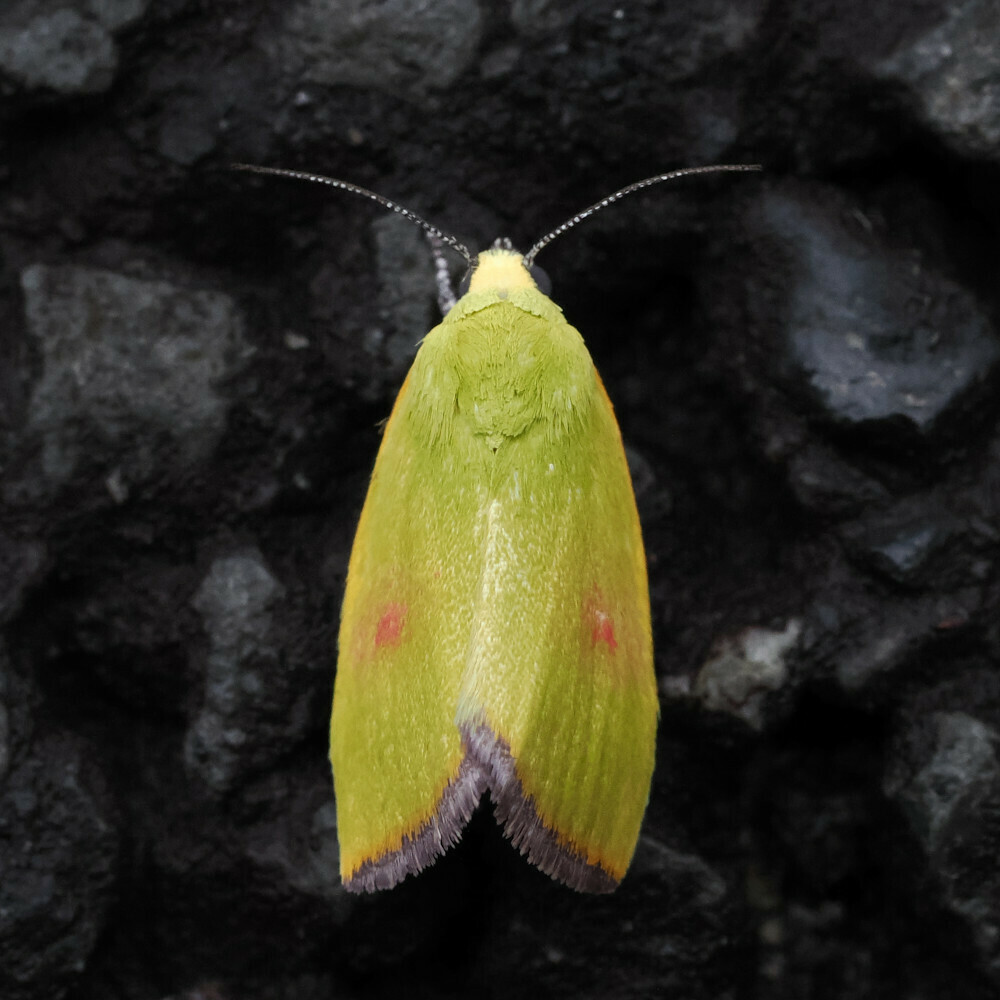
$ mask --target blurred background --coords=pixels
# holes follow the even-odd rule
[[[538,0],[3,0],[0,16],[0,998],[12,1000],[317,1000],[336,997],[670,997],[711,1000],[981,1000],[1000,993],[1000,656],[997,239],[1000,220],[1000,10],[998,0],[601,2]],[[479,249],[504,235],[523,248],[588,204],[634,180],[681,166],[759,161],[764,173],[690,179],[635,195],[580,225],[540,255],[556,300],[585,337],[616,408],[632,467],[648,553],[661,716],[652,798],[632,870],[613,897],[578,896],[529,867],[503,839],[485,802],[459,847],[393,892],[352,898],[339,885],[334,801],[325,752],[339,610],[350,543],[385,419],[420,338],[438,321],[431,257],[418,229],[358,198],[317,186],[230,172],[234,160],[325,173],[377,189]]]

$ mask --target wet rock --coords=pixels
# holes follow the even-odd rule
[[[741,719],[752,728],[758,730],[763,729],[765,704],[769,693],[780,690],[786,683],[788,676],[786,657],[798,640],[802,630],[801,621],[791,619],[781,631],[753,627],[717,642],[711,655],[698,672],[693,690],[709,710],[727,712]]]
[[[327,773],[323,787],[316,788],[304,783],[290,788],[286,776],[281,775],[269,784],[274,785],[265,801],[269,803],[280,802],[282,806],[248,830],[246,836],[246,857],[265,872],[269,872],[276,882],[321,901],[341,919],[351,910],[350,900],[340,880],[335,802],[332,793],[332,784]]]
[[[1000,4],[995,0],[973,0],[943,7],[940,21],[915,38],[909,38],[873,68],[878,75],[903,87],[911,94],[925,123],[957,152],[968,156],[997,158],[1000,147],[1000,51],[995,43],[1000,17]]]
[[[205,672],[204,701],[185,738],[185,765],[216,793],[231,789],[234,781],[273,759],[288,747],[280,738],[290,728],[303,725],[302,709],[282,717],[288,706],[280,639],[275,630],[274,612],[284,595],[284,588],[270,571],[259,551],[252,549],[215,559],[192,602],[202,616],[209,643]]]
[[[919,495],[900,502],[885,510],[874,511],[859,521],[845,525],[842,533],[849,551],[873,570],[898,583],[913,587],[934,583],[940,586],[955,575],[947,564],[959,558],[962,550],[959,543],[963,534],[962,521],[931,498]],[[968,569],[960,575],[968,579]]]
[[[51,735],[32,745],[30,753],[10,769],[0,793],[0,994],[7,1000],[58,1000],[71,987],[93,949],[105,924],[116,874],[118,844],[115,821],[107,801],[104,781],[95,764],[91,747],[69,735]]]
[[[992,861],[1000,850],[1000,764],[997,757],[998,731],[963,711],[933,712],[910,721],[894,747],[888,763],[885,781],[885,793],[900,806],[910,829],[923,851],[929,876],[937,891],[939,903],[960,919],[968,931],[983,971],[1000,983],[1000,874]]]
[[[751,291],[755,309],[770,314],[764,322],[780,324],[779,336],[782,347],[773,362],[776,372],[831,423],[846,428],[863,428],[884,444],[898,446],[946,428],[950,422],[995,373],[1000,348],[987,316],[968,292],[924,266],[916,255],[907,257],[877,246],[861,227],[848,225],[848,206],[834,197],[821,207],[818,194],[771,192],[753,205],[750,222],[760,246],[774,246],[780,262],[768,261],[769,276]],[[781,306],[767,306],[765,297],[781,286]]]
[[[970,586],[949,594],[931,593],[927,595],[894,598],[884,595],[845,595],[844,604],[850,606],[824,640],[828,648],[833,676],[844,691],[855,695],[874,686],[891,691],[897,679],[919,663],[921,654],[933,644],[946,645],[951,638],[960,640],[961,626],[974,616],[982,602],[980,587]]]
[[[261,44],[283,71],[304,80],[325,84],[344,84],[382,89],[392,92],[423,92],[449,86],[472,64],[480,40],[481,14],[477,0],[444,0],[431,4],[415,0],[393,0],[375,5],[356,0],[331,5],[324,0],[299,0],[286,14],[279,34],[262,37]]]
[[[991,501],[988,488],[973,493],[949,498],[937,491],[906,497],[890,505],[872,509],[860,518],[842,525],[840,532],[847,552],[862,566],[893,582],[912,589],[922,588],[943,595],[956,594],[967,588],[980,585],[990,578],[997,561],[997,531],[990,512]]]
[[[1000,782],[1000,766],[996,752],[998,735],[995,730],[962,711],[933,713],[908,734],[899,750],[902,754],[894,758],[886,783],[886,792],[902,806],[911,828],[930,855],[942,848],[967,819],[980,811],[985,796],[995,793]]]
[[[840,516],[855,513],[873,503],[888,499],[888,493],[880,483],[817,442],[811,442],[790,457],[788,468],[789,482],[798,500],[805,507],[825,515]]]
[[[146,481],[166,465],[187,468],[208,456],[224,428],[228,404],[217,383],[242,362],[243,320],[232,299],[221,293],[185,289],[163,281],[151,281],[85,267],[32,265],[21,274],[27,328],[42,354],[43,371],[32,392],[21,440],[36,447],[38,455],[32,477],[3,484],[5,499],[14,503],[52,492],[69,482],[81,467],[111,481],[107,487],[113,496],[127,495],[129,484]]]
[[[112,33],[142,17],[149,0],[78,0],[59,4],[38,0],[22,0],[0,14],[0,89],[49,93],[65,96],[101,93],[110,87],[118,67],[118,52]]]

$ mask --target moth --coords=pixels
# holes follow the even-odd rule
[[[404,207],[346,181],[305,173],[239,165],[240,169],[316,181],[370,198],[421,226],[436,243],[462,254],[469,266],[468,289],[423,340],[386,425],[350,557],[341,622],[330,741],[343,884],[351,891],[386,889],[426,867],[454,843],[487,790],[506,835],[541,871],[579,891],[608,892],[619,886],[632,858],[650,791],[658,712],[645,555],[629,471],[614,410],[582,338],[536,280],[535,257],[552,239],[624,196],[669,179],[714,171],[753,170],[752,164],[688,168],[641,180],[584,209],[520,255],[504,240],[478,255]]]

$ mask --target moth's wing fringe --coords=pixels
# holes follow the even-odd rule
[[[432,817],[412,836],[404,836],[400,848],[363,862],[343,884],[348,891],[359,893],[392,888],[408,875],[420,872],[461,839],[462,832],[487,786],[479,766],[467,756],[462,761],[457,775],[446,787]]]
[[[620,883],[600,865],[588,863],[585,858],[560,841],[555,832],[545,825],[536,810],[532,798],[526,794],[518,777],[509,745],[482,721],[460,726],[467,757],[484,776],[484,783],[489,787],[498,821],[503,825],[505,834],[528,860],[553,878],[579,891],[595,893],[608,893],[614,891]]]

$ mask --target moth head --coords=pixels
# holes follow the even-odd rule
[[[526,288],[539,290],[547,296],[551,291],[551,283],[546,273],[536,265],[526,263],[523,255],[513,248],[510,239],[501,238],[488,250],[481,252],[474,261],[470,270],[459,286],[459,294],[497,290],[505,292]]]

